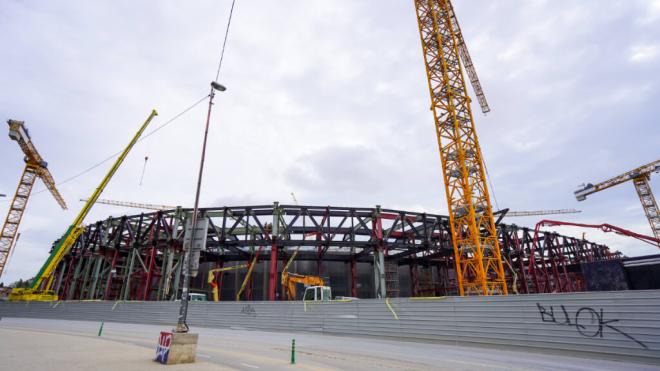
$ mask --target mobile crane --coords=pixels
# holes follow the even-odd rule
[[[67,205],[57,189],[52,175],[48,169],[48,164],[41,156],[34,145],[27,129],[22,121],[12,120],[8,120],[9,132],[9,137],[17,142],[24,154],[25,167],[9,209],[8,213],[0,233],[0,277],[1,277],[12,251],[17,235],[19,226],[32,190],[36,178],[40,178],[63,210],[67,210]]]
[[[151,121],[157,114],[157,110],[152,110],[149,116],[120,155],[83,207],[57,244],[54,247],[48,258],[33,280],[30,288],[26,289],[17,289],[13,290],[9,297],[9,301],[49,301],[58,299],[57,295],[51,289],[54,277],[53,273],[61,260],[70,249],[84,230],[84,219],[88,213],[124,160]]]
[[[216,281],[216,273],[222,273],[227,271],[241,269],[250,267],[250,264],[239,264],[241,265],[236,265],[228,267],[210,269],[208,272],[207,281],[212,288],[213,300],[215,302],[219,301],[219,285]]]
[[[660,159],[594,185],[589,183],[574,192],[575,196],[578,201],[582,201],[586,200],[587,196],[609,188],[629,181],[633,182],[646,216],[650,225],[652,232],[656,239],[660,239],[660,213],[649,183],[650,174],[660,172]]]

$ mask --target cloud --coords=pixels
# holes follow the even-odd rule
[[[657,58],[660,47],[657,45],[635,45],[631,47],[630,54],[630,61],[636,63],[645,63],[654,61]]]
[[[446,213],[446,202],[417,25],[412,3],[390,0],[374,4],[353,1],[311,2],[292,0],[273,6],[265,1],[237,2],[220,79],[229,89],[217,97],[212,117],[201,205],[289,202],[294,191],[300,203],[390,207]],[[660,132],[657,128],[659,90],[657,1],[498,1],[455,1],[457,15],[492,110],[486,117],[474,110],[477,131],[499,206],[519,210],[579,208],[583,213],[569,219],[587,222],[606,222],[650,234],[641,209],[625,211],[637,199],[630,187],[618,186],[578,205],[572,194],[576,184],[604,179],[656,159]],[[190,3],[166,1],[148,5],[126,0],[103,3],[66,0],[55,3],[7,1],[0,12],[0,41],[4,51],[0,76],[0,116],[24,120],[57,182],[79,172],[123,148],[153,107],[161,112],[151,125],[160,125],[208,93],[210,79],[214,77],[230,3],[207,0]],[[200,104],[175,122],[136,145],[103,194],[103,198],[160,204],[193,205],[206,105]],[[71,210],[60,211],[47,192],[32,195],[21,230],[23,234],[6,281],[25,278],[42,263],[51,244],[66,228],[82,205],[75,200],[89,196],[111,164],[107,163],[60,187]],[[0,193],[13,193],[23,165],[19,148],[7,139],[0,147],[3,171],[0,177]],[[86,220],[90,222],[131,210],[96,205]],[[138,185],[145,155],[150,158],[142,185]],[[628,243],[612,239],[617,249]]]
[[[387,168],[387,164],[383,163],[376,150],[365,146],[334,146],[317,151],[310,155],[296,160],[294,165],[286,171],[286,176],[294,186],[300,187],[311,191],[316,189],[323,190],[331,189],[340,192],[368,192],[373,189],[379,187],[386,178],[382,176]]]

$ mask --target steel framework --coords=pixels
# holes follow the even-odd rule
[[[289,256],[298,250],[297,260],[315,263],[317,275],[324,275],[324,262],[346,262],[351,297],[358,296],[357,264],[371,263],[375,272],[377,264],[375,251],[384,250],[386,266],[409,267],[412,296],[459,295],[448,216],[387,209],[316,206],[270,205],[213,208],[201,209],[200,217],[209,219],[207,244],[200,256],[200,270],[226,266],[228,262],[249,262],[262,263],[268,300],[278,300],[279,275]],[[174,300],[180,297],[183,240],[186,219],[191,217],[191,209],[168,210],[106,219],[87,226],[70,251],[56,268],[54,288],[61,299],[153,300]],[[617,258],[620,254],[610,252],[607,246],[543,231],[535,242],[533,229],[501,224],[498,228],[498,238],[505,264],[505,278],[509,289],[521,293],[578,291],[584,289],[578,263]],[[388,295],[398,292],[398,274],[386,281]],[[200,278],[194,281],[192,290],[212,292],[203,286],[205,275],[203,271]],[[252,278],[247,280],[241,299],[252,299]],[[217,280],[222,286],[222,276]]]

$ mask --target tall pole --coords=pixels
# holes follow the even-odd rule
[[[190,285],[190,273],[192,270],[193,244],[195,240],[195,236],[197,229],[198,212],[201,186],[204,166],[207,141],[211,115],[215,90],[222,91],[227,89],[215,81],[211,83],[211,90],[209,96],[209,101],[200,162],[195,199],[192,217],[192,234],[189,246],[184,246],[184,250],[183,283],[180,309],[177,326],[174,332],[186,333],[189,329],[187,322],[188,305],[189,301],[188,293]]]

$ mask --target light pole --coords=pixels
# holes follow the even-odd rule
[[[211,90],[209,96],[209,102],[201,155],[197,184],[196,193],[192,217],[191,228],[192,235],[190,240],[190,244],[186,250],[184,245],[183,285],[180,310],[177,325],[174,331],[178,333],[184,333],[188,332],[189,328],[187,324],[187,317],[189,297],[190,275],[192,269],[193,245],[195,238],[198,215],[198,211],[202,178],[205,159],[206,146],[214,96],[216,90],[222,92],[227,88],[213,80],[211,83]]]

